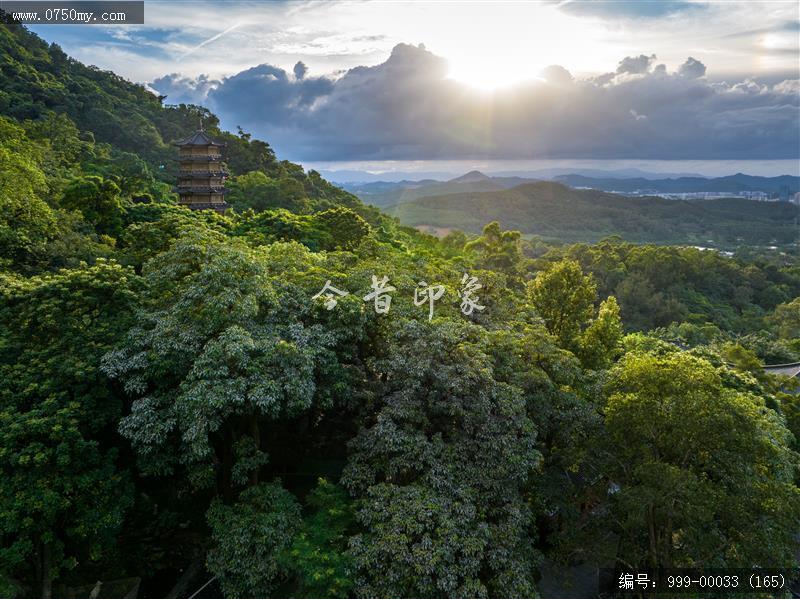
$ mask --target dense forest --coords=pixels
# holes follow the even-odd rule
[[[411,229],[297,165],[279,160],[266,142],[221,130],[215,116],[199,106],[174,105],[110,73],[82,65],[17,24],[0,27],[0,597],[67,597],[67,589],[125,578],[141,578],[140,597],[187,597],[212,578],[214,591],[231,598],[533,597],[548,564],[659,567],[789,567],[797,564],[800,523],[800,399],[789,380],[764,374],[762,365],[800,360],[800,263],[795,255],[741,251],[732,257],[690,248],[637,245],[612,236],[594,244],[544,243],[490,222],[478,233],[453,232],[441,239]],[[179,207],[171,190],[177,167],[174,141],[192,133],[201,118],[208,133],[225,142],[233,209],[224,215]]]

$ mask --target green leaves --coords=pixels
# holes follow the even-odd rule
[[[238,217],[234,231],[234,235],[242,235],[253,245],[264,245],[277,241],[298,241],[313,251],[330,250],[353,250],[372,232],[369,224],[355,212],[347,208],[340,207],[309,215],[295,214],[283,209],[273,209],[256,214],[249,212]]]
[[[539,272],[535,280],[528,286],[528,296],[531,303],[543,320],[549,332],[558,338],[563,346],[569,348],[574,347],[575,341],[582,328],[592,316],[594,311],[593,305],[596,295],[596,287],[591,276],[584,275],[579,264],[572,260],[563,260],[552,265],[546,270]]]
[[[12,265],[29,265],[42,255],[51,230],[55,223],[55,217],[51,209],[41,198],[46,188],[44,175],[41,169],[42,157],[37,147],[27,140],[24,130],[5,117],[0,117],[0,258],[12,261]]]
[[[234,505],[225,505],[218,501],[214,502],[206,515],[215,546],[209,551],[206,564],[210,571],[218,577],[226,596],[236,599],[271,597],[285,571],[279,560],[280,555],[289,545],[301,522],[300,507],[291,495],[280,486],[280,481],[255,486],[244,491]]]
[[[352,444],[352,453],[342,481],[361,501],[357,516],[366,531],[354,537],[351,546],[357,574],[357,596],[423,596],[464,593],[477,596],[524,596],[532,593],[531,570],[533,560],[526,531],[528,513],[521,491],[541,457],[534,447],[535,431],[525,412],[525,404],[519,390],[493,378],[491,360],[483,351],[483,333],[478,327],[442,320],[435,324],[402,322],[393,330],[394,342],[384,359],[375,363],[383,382],[376,411]]]
[[[293,593],[294,597],[311,599],[332,598],[346,599],[351,596],[353,585],[352,570],[353,558],[347,551],[348,540],[355,522],[353,505],[344,490],[324,479],[319,479],[316,487],[309,493],[306,502],[313,511],[304,519],[291,545],[281,554],[281,562],[286,570],[293,573],[297,581],[297,588]]]
[[[28,121],[0,117],[0,576],[0,594],[11,593],[8,577],[30,586],[74,568],[67,584],[110,571],[164,580],[201,554],[230,597],[530,597],[539,557],[600,560],[619,543],[618,559],[638,565],[791,565],[800,523],[797,472],[798,401],[758,376],[762,360],[794,360],[800,280],[792,257],[784,254],[736,259],[688,248],[637,246],[612,238],[595,245],[553,246],[488,223],[476,239],[454,230],[443,240],[406,228],[299,165],[277,159],[267,143],[218,130],[219,120],[202,106],[165,106],[150,93],[109,73],[83,66],[19,27],[0,27],[0,112]],[[195,128],[199,117],[225,148],[234,211],[225,215],[176,207],[169,186],[176,178],[175,150],[166,144]],[[361,299],[373,276],[387,276],[399,292],[390,314],[379,315]],[[422,280],[448,287],[431,324],[406,295]],[[479,278],[484,311],[463,319],[454,293],[464,272]],[[328,279],[350,292],[331,312],[311,299]],[[623,321],[627,330],[670,329],[621,338]],[[141,473],[171,478],[128,477],[136,457]],[[294,496],[306,498],[304,514]]]
[[[120,188],[112,181],[106,180],[98,176],[87,176],[73,181],[66,187],[61,204],[64,208],[80,211],[86,220],[94,225],[99,233],[117,237],[121,234],[124,209],[120,196]]]
[[[0,294],[0,379],[6,383],[0,387],[0,544],[0,572],[13,575],[39,563],[45,551],[51,555],[53,573],[98,558],[113,540],[132,501],[128,475],[116,469],[117,451],[105,442],[120,415],[121,403],[98,368],[100,357],[129,324],[138,283],[132,272],[112,262],[99,260],[97,264],[4,286]]]
[[[359,215],[347,208],[339,207],[314,214],[314,221],[316,225],[330,236],[330,242],[326,245],[321,249],[333,249],[354,250],[371,231],[369,224]]]
[[[487,554],[494,549],[500,551],[498,530],[485,521],[475,500],[458,491],[443,493],[425,484],[404,485],[380,484],[370,488],[357,515],[370,534],[355,536],[351,543],[351,554],[361,575],[358,580],[357,596],[403,597],[410,596],[423,597],[450,596],[489,597],[488,581],[481,580],[484,568],[488,569]],[[511,586],[496,591],[505,596],[513,596]],[[519,590],[532,587],[519,586],[524,579],[509,581]],[[523,562],[526,556],[520,554],[517,558]]]
[[[644,353],[627,354],[613,370],[605,412],[609,476],[620,487],[611,504],[612,518],[624,540],[621,557],[629,563],[647,563],[655,567],[683,566],[692,567],[743,567],[755,564],[791,564],[796,546],[794,536],[800,523],[800,491],[792,484],[798,456],[789,449],[790,434],[774,411],[767,409],[759,398],[724,388],[721,378],[710,363],[678,351],[665,357]]]
[[[522,253],[521,235],[519,231],[501,231],[499,224],[495,221],[486,225],[483,229],[481,237],[465,244],[464,249],[468,251],[473,250],[479,252],[480,257],[477,264],[480,268],[504,272],[512,276],[519,276],[521,270],[524,265],[525,259]]]
[[[269,431],[278,423],[328,409],[334,401],[349,397],[348,374],[339,364],[346,354],[336,351],[344,339],[358,339],[362,312],[343,309],[319,323],[312,299],[320,260],[310,253],[297,253],[298,244],[258,251],[206,229],[189,228],[157,259],[147,263],[144,269],[147,292],[137,322],[118,349],[107,354],[102,368],[112,377],[120,379],[133,398],[131,412],[120,421],[120,431],[130,439],[139,456],[142,469],[151,475],[185,471],[194,486],[216,486],[216,492],[230,499],[238,489],[257,480],[271,442]]]
[[[620,317],[619,307],[615,298],[611,296],[601,303],[596,317],[583,332],[578,342],[579,346],[578,352],[587,367],[597,369],[608,367],[621,352],[621,342],[623,334],[623,329]]]

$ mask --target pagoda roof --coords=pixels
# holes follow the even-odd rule
[[[199,129],[188,137],[175,143],[174,145],[181,146],[214,146],[223,147],[227,144],[214,141],[213,139],[206,134],[204,130]]]

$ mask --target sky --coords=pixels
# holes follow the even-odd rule
[[[239,126],[270,143],[282,157],[300,161],[627,159],[680,160],[768,160],[800,158],[800,6],[797,2],[601,1],[483,2],[376,1],[352,2],[205,2],[145,1],[145,25],[41,26],[31,28],[81,61],[114,71],[167,97],[165,103],[193,102],[208,106],[229,130]]]

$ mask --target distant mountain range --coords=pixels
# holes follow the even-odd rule
[[[444,182],[435,180],[427,179],[419,181],[379,182],[341,185],[343,188],[358,196],[364,202],[383,208],[396,204],[407,202],[423,197],[466,192],[495,191],[509,188],[531,181],[520,177],[490,177],[478,171],[472,171],[459,177]]]
[[[741,174],[714,178],[706,178],[698,176],[652,179],[641,177],[613,177],[606,173],[601,178],[573,173],[555,176],[556,181],[576,188],[588,188],[621,193],[637,193],[641,195],[668,193],[712,192],[731,193],[754,192],[760,191],[786,199],[800,190],[800,177],[790,176],[764,177]],[[340,184],[343,188],[358,196],[363,201],[383,208],[425,197],[458,193],[496,191],[545,179],[528,178],[516,176],[490,176],[475,170],[445,182],[431,179]]]
[[[734,175],[714,178],[688,177],[652,179],[640,178],[602,178],[573,174],[555,176],[555,180],[570,186],[628,193],[680,193],[703,192],[763,192],[789,196],[800,191],[800,177],[787,175],[772,177],[761,177],[738,173]]]
[[[560,175],[575,174],[589,177],[604,178],[634,178],[655,179],[685,177],[703,177],[697,173],[675,172],[653,172],[634,168],[600,169],[568,167],[552,167],[539,169],[491,171],[491,177],[506,177],[533,180],[550,180]],[[326,169],[316,169],[325,178],[338,184],[347,186],[374,183],[404,183],[419,182],[426,180],[441,182],[452,180],[454,172],[450,171],[399,171],[373,172],[351,169],[334,170]]]
[[[478,233],[486,223],[496,220],[505,228],[519,230],[524,233],[571,242],[578,241],[590,242],[615,234],[633,242],[674,243],[721,247],[734,247],[742,244],[757,245],[787,245],[798,242],[797,220],[800,216],[800,207],[787,202],[760,202],[737,198],[714,200],[673,200],[654,197],[629,197],[597,190],[574,189],[558,182],[539,181],[525,183],[510,188],[429,195],[396,203],[385,209],[406,224],[441,234],[456,229]],[[483,179],[474,173],[468,173],[465,179],[435,184],[437,189],[470,185],[483,186],[502,185],[492,178]]]

